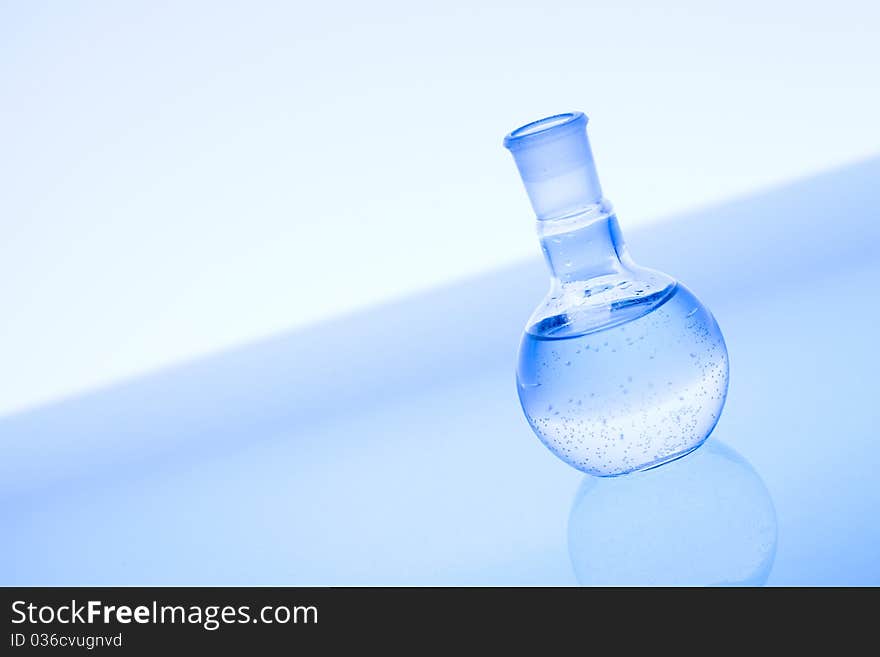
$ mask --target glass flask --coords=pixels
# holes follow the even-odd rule
[[[556,456],[581,471],[598,476],[612,476],[653,467],[687,454],[705,441],[719,419],[728,387],[728,357],[724,341],[714,317],[685,286],[663,273],[636,265],[628,254],[612,205],[603,197],[586,132],[587,117],[577,112],[548,117],[521,127],[507,135],[503,144],[511,151],[537,217],[537,231],[551,275],[550,290],[529,319],[520,347],[517,368],[517,386],[522,408],[534,432]]]

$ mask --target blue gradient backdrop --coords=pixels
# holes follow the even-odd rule
[[[0,527],[0,584],[574,584],[611,578],[649,583],[880,584],[880,493],[877,419],[880,261],[880,91],[877,84],[879,3],[857,0],[822,3],[756,0],[492,2],[141,2],[0,0]],[[636,261],[680,278],[713,311],[726,337],[731,363],[730,396],[708,451],[657,476],[596,484],[557,460],[538,442],[521,414],[514,383],[514,359],[523,325],[548,285],[527,201],[501,136],[529,120],[571,109],[587,112],[599,175]],[[639,496],[659,500],[671,480],[679,491],[667,534],[640,518]],[[602,551],[590,523],[627,540],[630,551]],[[701,465],[726,445],[742,456],[716,459],[719,485]],[[760,541],[717,540],[734,524]],[[676,558],[688,545],[703,546],[699,559]]]
[[[279,584],[574,584],[566,536],[569,512],[582,477],[543,449],[522,417],[514,391],[513,358],[523,321],[547,284],[541,262],[535,260],[437,291],[195,361],[81,397],[0,420],[2,523],[9,537],[0,548],[3,584]],[[880,277],[879,160],[875,159],[792,185],[685,215],[628,236],[635,259],[668,271],[687,283],[712,308],[727,337],[732,365],[728,405],[713,437],[738,450],[767,488],[778,518],[778,548],[769,584],[880,584],[880,538],[876,394],[878,310],[872,296]]]

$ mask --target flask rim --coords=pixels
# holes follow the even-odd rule
[[[518,127],[505,136],[503,144],[508,149],[512,151],[541,142],[550,141],[569,134],[575,131],[585,129],[588,119],[583,112],[576,111],[558,114],[542,118]]]

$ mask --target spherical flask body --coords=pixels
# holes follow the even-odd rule
[[[610,476],[645,469],[685,454],[699,446],[708,437],[719,418],[726,396],[728,380],[728,360],[725,342],[712,315],[685,286],[678,284],[661,304],[627,322],[591,332],[555,337],[538,333],[538,327],[532,327],[523,335],[518,360],[517,381],[520,400],[528,422],[541,441],[562,460],[587,474]]]

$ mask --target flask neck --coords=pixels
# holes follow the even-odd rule
[[[603,197],[586,131],[587,118],[583,113],[577,112],[549,117],[523,126],[510,133],[504,140],[504,145],[511,151],[538,220],[550,220],[581,213],[600,203]]]
[[[538,232],[544,256],[555,284],[564,284],[579,281],[585,282],[599,277],[619,275],[629,270],[629,258],[617,220],[608,203],[604,201],[585,212],[569,218],[538,222]]]

